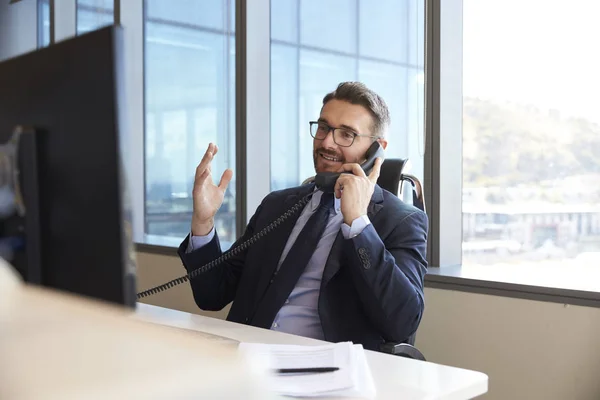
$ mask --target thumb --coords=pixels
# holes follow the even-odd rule
[[[383,159],[381,157],[377,157],[376,162],[375,160],[374,166],[369,176],[369,178],[372,182],[376,183],[380,175],[380,170],[383,163]]]
[[[219,184],[219,188],[224,191],[225,191],[232,178],[234,172],[230,169],[226,169],[223,173]]]

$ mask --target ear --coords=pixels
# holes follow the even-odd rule
[[[376,140],[380,143],[380,144],[383,149],[385,150],[387,146],[388,143],[386,139],[384,138],[380,138]]]

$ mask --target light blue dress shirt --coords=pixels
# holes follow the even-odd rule
[[[360,234],[370,223],[369,218],[365,215],[354,220],[351,227],[343,222],[343,216],[340,209],[340,199],[334,198],[334,206],[329,218],[328,223],[314,253],[310,259],[305,269],[285,303],[279,311],[274,320],[271,329],[288,333],[319,339],[324,339],[324,337],[318,312],[318,298],[323,271],[332,246],[341,227],[344,239],[350,239]],[[286,244],[278,264],[279,268],[296,240],[299,234],[319,205],[322,192],[316,190],[311,200],[305,207],[295,225]],[[191,236],[186,252],[190,252],[207,244],[213,239],[215,233],[214,226],[207,236]]]

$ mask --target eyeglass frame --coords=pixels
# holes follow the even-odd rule
[[[362,134],[355,133],[351,128],[345,127],[333,127],[327,123],[322,121],[309,121],[309,133],[313,139],[322,141],[326,139],[330,132],[332,133],[332,138],[334,142],[339,146],[344,147],[351,147],[355,141],[356,137],[369,137],[375,139],[381,139],[382,136]],[[353,134],[352,142],[348,145],[339,144],[335,139],[335,130],[339,130],[337,129],[346,131]],[[328,129],[326,136],[322,139],[316,138],[316,134],[313,136],[312,130],[312,126],[316,124],[317,125],[322,124],[327,125]]]

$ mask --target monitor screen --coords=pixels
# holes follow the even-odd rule
[[[131,214],[124,171],[126,138],[124,127],[123,102],[122,28],[112,25],[0,63],[0,255],[12,264],[28,282],[130,306],[135,306],[135,261],[132,243]]]

